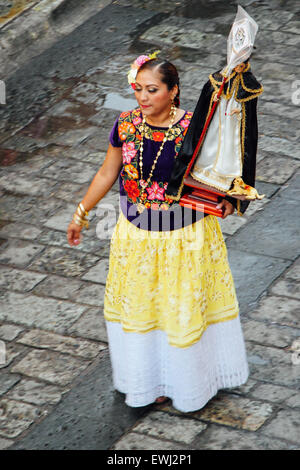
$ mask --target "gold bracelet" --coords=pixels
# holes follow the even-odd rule
[[[88,216],[89,212],[85,210],[85,209],[82,203],[79,203],[78,207],[77,208],[77,213],[79,213],[79,215],[83,217]]]
[[[77,224],[77,225],[84,226],[85,226],[88,230],[89,226],[88,220],[78,217],[77,213],[76,215],[75,213],[73,216],[73,222]]]
[[[87,230],[89,228],[89,224],[87,219],[86,218],[87,214],[88,216],[88,211],[85,210],[83,204],[81,203],[80,202],[76,210],[76,211],[73,216],[73,221],[78,225],[86,227]]]

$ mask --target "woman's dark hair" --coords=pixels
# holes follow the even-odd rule
[[[161,81],[166,84],[170,91],[176,84],[178,87],[178,93],[174,99],[174,103],[176,107],[180,107],[180,102],[179,98],[180,94],[179,83],[179,78],[177,70],[175,66],[170,62],[166,60],[161,60],[156,58],[150,60],[146,62],[139,68],[138,72],[148,69],[153,69],[157,67],[158,71],[161,75]]]

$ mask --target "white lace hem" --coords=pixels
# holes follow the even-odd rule
[[[146,333],[134,333],[124,332],[121,323],[106,321],[107,330],[114,388],[126,395],[125,403],[132,407],[140,407],[153,403],[158,396],[167,396],[172,399],[172,406],[182,412],[189,412],[201,409],[220,389],[236,387],[241,385],[247,381],[249,372],[244,340],[239,316],[234,319],[213,324],[207,328],[198,342],[187,348],[179,348],[169,345],[165,331],[156,330]]]

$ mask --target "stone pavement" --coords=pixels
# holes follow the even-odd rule
[[[250,369],[250,378],[244,386],[220,392],[203,409],[193,413],[180,413],[169,404],[132,409],[124,405],[124,396],[112,389],[108,346],[103,316],[103,298],[108,265],[110,239],[97,238],[95,231],[107,204],[115,211],[111,228],[119,212],[118,188],[117,183],[90,214],[91,230],[85,231],[83,243],[74,249],[67,244],[65,231],[76,206],[105,157],[109,131],[119,112],[135,105],[125,76],[129,66],[139,53],[159,48],[177,65],[180,73],[182,108],[193,110],[203,84],[210,73],[223,65],[226,55],[226,40],[236,9],[235,1],[185,2],[119,0],[113,3],[24,67],[7,82],[8,106],[0,108],[1,122],[1,187],[0,256],[1,282],[0,338],[3,346],[0,382],[0,449],[215,449],[300,449],[300,337],[299,288],[300,274],[299,251],[299,158],[298,145],[300,131],[299,60],[300,26],[298,1],[239,1],[258,22],[260,27],[251,64],[256,78],[264,84],[265,92],[258,101],[259,137],[256,187],[266,198],[252,203],[243,217],[233,215],[221,221],[238,295]],[[22,93],[28,85],[28,98]],[[97,51],[93,46],[97,34]]]
[[[47,49],[60,38],[64,37],[89,18],[90,18],[111,2],[109,0],[0,0],[0,38],[1,80],[5,79],[11,75],[23,65],[27,63],[31,58]]]

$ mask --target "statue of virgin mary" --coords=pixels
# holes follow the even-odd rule
[[[233,195],[237,188],[239,194],[249,194],[249,187],[254,190],[258,133],[257,128],[257,99],[264,89],[252,74],[249,61],[258,27],[256,23],[240,5],[236,17],[231,29],[227,43],[227,66],[221,70],[210,75],[208,82],[204,85],[181,149],[175,161],[170,180],[165,194],[172,199],[179,200],[183,192],[185,173],[215,100],[218,99],[218,104],[204,138],[190,174],[194,179],[211,187]],[[225,196],[237,209],[240,216],[246,209],[250,200],[238,200],[229,196]],[[221,95],[217,97],[225,76],[225,82]]]

